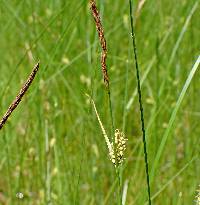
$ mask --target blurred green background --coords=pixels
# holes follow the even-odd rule
[[[0,71],[0,114],[3,115],[14,98],[36,62],[40,61],[40,69],[30,89],[14,113],[0,133],[0,204],[31,204],[35,205],[48,204],[81,204],[93,205],[104,204],[117,205],[115,171],[109,159],[105,142],[93,109],[85,94],[90,94],[93,98],[104,126],[110,135],[111,127],[107,94],[103,83],[100,62],[101,51],[95,26],[89,7],[88,1],[39,0],[0,0],[0,54],[1,58]],[[200,182],[200,163],[199,158],[200,128],[199,124],[200,116],[200,91],[199,87],[200,79],[198,70],[192,80],[177,113],[173,117],[173,123],[169,126],[169,121],[177,105],[178,98],[189,74],[199,54],[200,42],[200,6],[198,0],[174,0],[133,1],[138,57],[140,67],[149,160],[153,204],[172,205],[194,204],[196,191]],[[140,123],[140,116],[136,86],[136,81],[129,16],[129,2],[124,0],[112,1],[98,0],[97,4],[101,15],[108,47],[108,70],[110,77],[111,93],[115,126],[123,131],[128,139],[126,154],[126,159],[123,165],[123,192],[127,189],[126,204],[130,205],[145,204],[147,198],[143,150]],[[153,167],[160,145],[168,131],[167,139],[157,167]],[[23,193],[24,197],[19,200],[18,193]]]

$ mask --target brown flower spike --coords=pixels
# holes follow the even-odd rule
[[[100,42],[102,48],[101,59],[101,65],[103,74],[104,82],[107,88],[108,86],[109,88],[109,77],[108,77],[106,61],[107,55],[107,51],[106,40],[104,34],[103,25],[102,27],[101,21],[98,10],[96,4],[95,0],[90,0],[90,8],[92,12],[96,26],[96,27],[98,34]]]
[[[27,80],[22,87],[19,93],[11,104],[0,122],[0,131],[8,119],[9,117],[18,105],[20,102],[22,98],[30,86],[35,77],[36,74],[39,68],[39,63],[37,63],[34,67],[32,71]]]

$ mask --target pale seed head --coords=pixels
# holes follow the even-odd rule
[[[118,166],[119,165],[123,162],[124,158],[124,152],[126,149],[126,141],[129,139],[126,139],[123,133],[118,129],[115,130],[114,145],[112,142],[111,145],[112,149],[109,151],[109,155],[112,162],[115,166]]]

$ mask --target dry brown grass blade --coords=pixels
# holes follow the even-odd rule
[[[22,99],[24,95],[30,86],[35,77],[36,74],[39,68],[39,61],[34,67],[27,80],[22,87],[19,92],[19,93],[11,104],[0,122],[0,131],[8,119],[9,117],[18,105]]]
[[[108,86],[109,88],[109,79],[107,71],[107,67],[106,63],[107,53],[106,39],[105,39],[103,27],[101,21],[98,10],[96,4],[95,0],[90,0],[90,8],[95,21],[96,27],[98,34],[100,42],[102,48],[101,61],[101,65],[103,74],[104,82],[107,88]]]

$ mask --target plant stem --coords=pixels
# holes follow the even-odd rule
[[[136,41],[134,29],[133,23],[132,10],[132,4],[131,0],[129,0],[130,12],[131,27],[132,41],[134,52],[135,66],[136,70],[137,86],[139,100],[140,112],[141,122],[141,126],[143,138],[144,157],[145,163],[147,188],[148,196],[149,205],[151,205],[151,197],[150,186],[149,173],[148,162],[148,158],[146,142],[145,124],[144,123],[144,113],[142,101],[142,96],[140,82],[140,78],[139,67],[137,57]]]
[[[118,201],[119,205],[122,205],[122,188],[121,179],[120,166],[119,168],[120,165],[116,167],[116,173],[118,180],[118,194],[119,192],[118,197]]]

